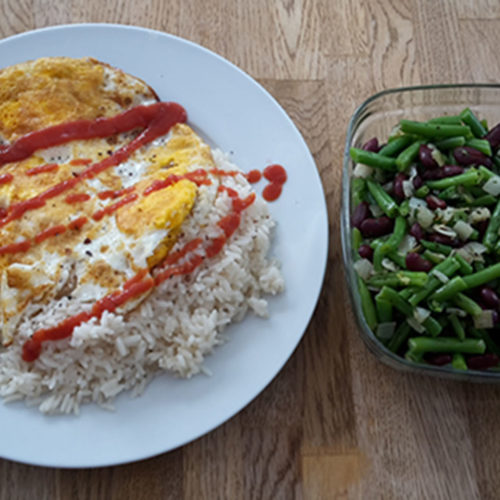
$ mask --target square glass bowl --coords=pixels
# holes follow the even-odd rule
[[[376,337],[367,324],[362,311],[353,258],[350,218],[350,187],[354,165],[349,155],[349,148],[359,147],[372,137],[376,137],[383,143],[395,125],[402,119],[423,121],[443,115],[457,115],[467,106],[481,119],[487,119],[490,128],[500,122],[500,85],[492,84],[460,84],[453,85],[421,86],[387,90],[373,95],[357,108],[349,123],[343,162],[341,230],[344,266],[352,305],[356,321],[362,338],[371,352],[380,360],[391,367],[404,371],[431,375],[465,381],[500,382],[500,372],[469,370],[465,371],[457,370],[449,366],[438,366],[413,363],[389,351]]]

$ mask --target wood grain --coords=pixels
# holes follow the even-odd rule
[[[46,469],[0,460],[0,500],[103,499],[363,499],[498,499],[500,488],[500,425],[500,388],[449,382],[395,372],[375,359],[360,340],[350,310],[341,260],[339,227],[342,157],[348,120],[356,107],[372,93],[389,87],[450,82],[497,82],[500,74],[500,5],[494,0],[370,0],[298,0],[254,1],[146,0],[139,2],[128,0],[0,0],[0,36],[4,37],[27,30],[61,23],[110,22],[138,25],[163,30],[200,43],[228,58],[260,81],[286,109],[303,134],[315,158],[324,187],[330,220],[329,256],[323,291],[304,339],[279,375],[248,407],[213,432],[173,452],[125,466],[80,470]]]

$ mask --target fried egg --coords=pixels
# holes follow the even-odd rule
[[[117,290],[144,268],[149,272],[166,258],[195,205],[198,189],[196,184],[183,176],[198,169],[211,170],[215,165],[209,148],[186,124],[176,124],[165,135],[138,149],[125,161],[90,178],[85,178],[70,190],[48,200],[43,207],[28,211],[0,227],[0,306],[1,336],[4,346],[12,342],[18,325],[24,314],[37,314],[49,301],[63,297],[90,304]],[[59,124],[79,120],[113,116],[138,105],[155,103],[156,94],[142,81],[93,59],[45,58],[0,70],[0,138],[6,146],[26,134]],[[57,184],[80,176],[88,166],[109,157],[139,134],[140,129],[103,138],[73,141],[61,146],[37,150],[28,159],[5,164],[0,170],[0,178],[11,180],[0,185],[0,212],[6,215],[12,207],[38,196]],[[145,195],[147,187],[176,175],[177,182]],[[17,252],[1,251],[23,243],[30,247]],[[134,301],[122,307],[134,307]]]

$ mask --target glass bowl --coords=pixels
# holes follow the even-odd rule
[[[351,118],[348,129],[343,161],[341,232],[344,266],[354,315],[362,338],[369,349],[379,360],[392,367],[404,371],[431,375],[458,380],[481,382],[500,382],[500,371],[457,370],[450,366],[439,366],[414,363],[391,352],[379,341],[369,327],[364,317],[355,272],[353,266],[353,259],[350,217],[350,186],[354,164],[349,155],[349,150],[352,146],[359,147],[370,138],[377,137],[383,142],[395,125],[402,119],[417,120],[421,121],[444,115],[458,115],[465,107],[469,107],[482,119],[487,119],[490,127],[500,122],[500,85],[492,84],[459,84],[453,85],[419,86],[386,90],[372,96],[359,106]]]

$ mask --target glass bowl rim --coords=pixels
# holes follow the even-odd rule
[[[366,322],[361,307],[353,264],[352,253],[350,219],[350,157],[349,152],[355,131],[355,126],[366,107],[371,103],[386,96],[422,91],[438,91],[450,89],[491,89],[500,91],[500,84],[494,83],[461,83],[457,84],[443,84],[408,86],[385,89],[369,96],[356,108],[349,121],[343,157],[341,214],[340,227],[344,273],[348,286],[350,302],[358,332],[371,353],[379,360],[392,368],[402,371],[422,374],[459,381],[500,383],[500,372],[473,370],[461,371],[448,366],[436,366],[428,364],[418,364],[407,360],[391,351],[378,340]]]

